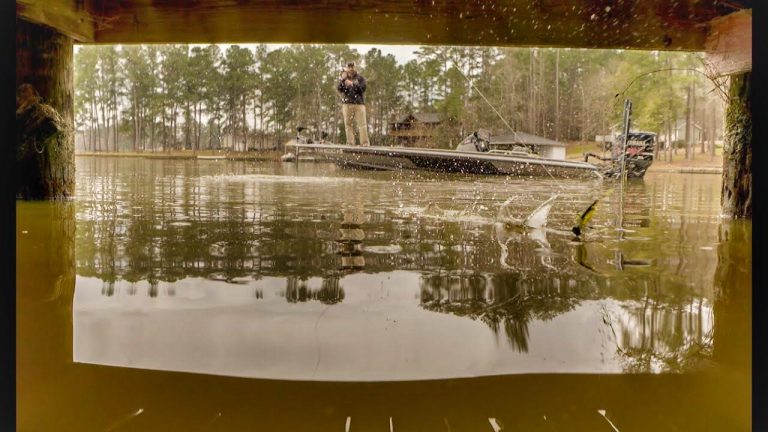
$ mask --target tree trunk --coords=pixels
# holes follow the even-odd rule
[[[529,87],[528,112],[528,125],[529,133],[535,133],[534,120],[534,108],[535,104],[534,95],[534,62],[533,51],[532,48],[529,52],[529,78],[528,83]]]
[[[667,148],[666,152],[667,158],[666,157],[667,162],[671,162],[672,160],[672,147],[673,143],[672,136],[672,120],[670,119],[667,124]]]
[[[172,124],[171,146],[171,147],[175,148],[176,144],[177,130],[177,119],[178,113],[176,108],[176,104],[173,105],[172,114],[172,120],[171,118]]]
[[[560,50],[556,48],[555,76],[555,117],[554,121],[555,125],[555,140],[560,140],[560,124],[559,87],[559,66]]]
[[[73,195],[75,180],[74,149],[73,56],[73,40],[48,28],[17,19],[16,24],[16,88],[22,84],[30,84],[42,98],[43,102],[53,108],[61,118],[64,129],[57,132],[56,139],[45,146],[42,152],[36,152],[29,160],[16,161],[14,176],[17,182],[16,193],[18,198],[27,199],[65,199]],[[17,156],[22,144],[19,140],[20,132],[17,117]]]
[[[243,150],[247,152],[248,145],[247,147],[248,135],[248,127],[246,119],[247,103],[246,99],[245,94],[243,94],[241,100],[242,119],[243,125]]]
[[[87,125],[88,145],[91,152],[95,151],[95,143],[94,139],[93,128],[90,121],[86,123],[88,124]]]
[[[201,145],[200,145],[202,130],[202,103],[198,101],[196,109],[196,117],[195,121],[196,125],[196,130],[195,141],[194,146],[196,150],[201,150]]]
[[[694,81],[691,85],[691,140],[690,159],[693,160],[695,159],[695,151],[697,142],[696,123],[696,87]]]
[[[137,151],[138,129],[138,124],[137,105],[135,83],[132,92],[132,103],[133,137],[133,151],[135,152]]]
[[[100,106],[101,115],[102,119],[102,123],[104,127],[105,143],[104,147],[106,151],[109,151],[109,120],[107,117],[105,107],[105,102],[103,101],[99,104]]]
[[[726,112],[723,157],[723,180],[721,198],[723,212],[735,218],[752,218],[752,122],[750,89],[751,85],[751,71],[740,74],[732,75],[730,79],[729,100]]]
[[[150,122],[150,149],[153,153],[155,150],[155,122],[153,117],[151,124]]]
[[[114,94],[113,92],[113,100],[112,107],[113,105],[114,127],[113,133],[114,137],[113,143],[115,152],[119,152],[119,115],[118,104],[116,94],[116,89]]]
[[[184,139],[184,149],[189,149],[191,146],[191,132],[190,130],[191,126],[190,121],[191,123],[190,104],[187,100],[185,111],[185,128],[184,132],[185,136]]]
[[[710,161],[714,160],[715,152],[715,143],[717,127],[717,120],[714,103],[711,110],[710,140]]]
[[[163,150],[167,150],[167,140],[166,117],[166,113],[165,108],[164,106],[161,110],[161,142]]]
[[[692,141],[691,134],[691,87],[689,84],[687,92],[686,106],[685,121],[685,159],[690,161],[692,148],[691,141]]]

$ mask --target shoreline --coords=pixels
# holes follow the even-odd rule
[[[268,161],[279,161],[282,153],[275,151],[269,151],[254,153],[240,153],[216,152],[204,151],[196,152],[190,151],[188,152],[76,152],[74,157],[110,157],[133,158],[158,159],[178,159],[217,160],[229,160]]]
[[[649,173],[670,173],[693,174],[722,174],[723,172],[722,167],[699,167],[693,166],[671,167],[666,167],[654,168],[652,165],[648,170]]]

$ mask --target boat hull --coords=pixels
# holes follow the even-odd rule
[[[589,163],[529,157],[500,155],[481,153],[440,150],[372,146],[368,147],[314,144],[291,144],[300,153],[312,152],[345,168],[356,169],[391,170],[415,170],[471,174],[535,177],[596,178],[600,177],[597,167]]]

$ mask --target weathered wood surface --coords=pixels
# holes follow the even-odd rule
[[[741,74],[733,75],[731,79],[728,105],[726,110],[725,131],[725,140],[723,160],[723,180],[721,197],[723,212],[735,218],[752,218],[752,123],[751,100],[751,72]]]
[[[73,42],[71,38],[60,34],[47,27],[17,20],[17,39],[16,86],[23,91],[17,92],[16,133],[16,144],[17,154],[16,163],[17,197],[24,199],[62,199],[73,196],[74,188],[74,141],[72,132],[74,121],[73,92]]]
[[[26,83],[31,84],[37,91],[46,103],[52,106],[66,121],[73,122],[74,116],[73,94],[74,90],[73,83],[73,43],[72,39],[44,26],[33,24],[21,19],[17,19],[16,26],[16,87]]]
[[[707,62],[714,72],[720,75],[727,75],[749,71],[752,67],[752,10],[743,10],[724,17],[713,19],[710,24],[705,46]]]
[[[53,0],[55,14],[48,11],[50,2],[46,0],[17,0],[18,9],[23,16],[67,31],[83,33],[77,40],[89,40],[87,29],[78,29],[75,24],[95,23],[93,42],[100,43],[242,42],[440,44],[502,46],[555,46],[564,47],[699,50],[704,48],[709,20],[732,13],[740,0],[734,0],[725,5],[714,0],[613,1],[577,0],[568,2],[557,0],[485,0],[479,1],[443,0],[268,0],[264,1],[196,0],[92,0],[88,1]]]
[[[95,17],[92,13],[93,9],[93,2],[89,0],[16,0],[16,14],[33,23],[46,25],[79,42],[94,42]]]

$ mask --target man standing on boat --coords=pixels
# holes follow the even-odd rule
[[[356,123],[358,131],[360,145],[365,146],[370,146],[367,129],[366,111],[364,103],[364,95],[366,88],[366,79],[356,71],[354,62],[349,62],[342,73],[337,85],[337,89],[342,97],[342,111],[344,120],[347,145],[354,146],[355,142],[353,123]]]

